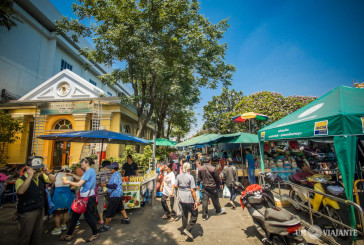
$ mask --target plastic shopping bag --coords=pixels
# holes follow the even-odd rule
[[[223,189],[223,198],[229,198],[230,196],[230,192],[227,186],[225,185]]]

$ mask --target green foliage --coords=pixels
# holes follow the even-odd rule
[[[18,24],[15,22],[22,22],[14,8],[13,5],[14,0],[1,0],[0,5],[0,27],[5,27],[9,30],[13,27],[14,27]]]
[[[204,113],[203,117],[205,121],[203,127],[203,129],[208,131],[208,133],[220,133],[222,134],[233,133],[243,130],[242,126],[234,123],[229,117],[231,116],[231,113],[236,113],[236,105],[241,101],[243,97],[243,93],[233,90],[235,89],[230,90],[227,88],[223,88],[222,93],[217,96],[213,96],[212,100],[208,102],[208,104],[204,106]]]
[[[169,159],[169,156],[170,152],[175,152],[177,151],[176,148],[174,148],[163,146],[157,146],[156,153],[156,158],[158,162],[160,161],[164,161],[165,159]]]
[[[111,157],[107,159],[111,162],[118,162],[121,166],[125,163],[127,162],[127,156],[130,155],[133,157],[133,161],[137,163],[139,168],[142,170],[148,169],[149,165],[149,158],[153,158],[153,153],[152,149],[149,145],[144,147],[143,153],[136,153],[135,148],[135,146],[129,145],[127,145],[124,153],[122,157],[120,158],[115,157]]]
[[[233,90],[224,89],[221,95],[212,97],[214,98],[204,107],[204,116],[205,122],[203,126],[204,131],[200,134],[207,133],[234,133],[244,131],[248,132],[248,126],[245,124],[237,124],[233,122],[232,118],[247,112],[254,112],[263,114],[268,116],[269,120],[265,122],[251,120],[251,129],[253,133],[257,133],[264,125],[268,125],[288,115],[306,105],[316,99],[316,97],[297,96],[296,95],[285,97],[280,93],[265,91],[255,93],[248,96],[243,96],[241,92],[237,92]]]
[[[236,107],[236,111],[239,112],[230,115],[231,117],[247,112],[254,112],[263,114],[268,116],[269,120],[265,122],[257,121],[255,126],[253,128],[253,132],[255,133],[265,126],[263,125],[268,125],[279,120],[313,101],[317,98],[313,97],[299,96],[295,95],[286,97],[279,93],[266,91],[262,91],[250,95],[243,98]]]
[[[225,63],[226,44],[221,42],[224,33],[228,27],[227,19],[213,24],[199,12],[200,6],[196,0],[130,0],[126,1],[116,0],[106,0],[92,1],[81,0],[73,4],[73,10],[78,19],[72,20],[65,18],[57,22],[58,32],[66,33],[72,31],[71,38],[77,42],[79,36],[92,37],[96,49],[82,49],[80,53],[91,61],[111,66],[117,62],[125,65],[109,74],[105,74],[99,77],[103,83],[114,84],[120,81],[124,83],[130,83],[134,91],[131,99],[137,111],[138,119],[138,127],[137,136],[141,135],[142,131],[150,120],[155,110],[159,121],[163,124],[176,95],[182,100],[182,109],[197,102],[200,87],[216,88],[219,84],[229,85],[235,67]]]
[[[20,119],[17,120],[12,118],[10,115],[3,112],[0,112],[0,160],[0,164],[5,164],[8,157],[6,154],[5,149],[6,144],[12,144],[12,143],[21,138],[16,134],[22,133],[24,129],[24,125],[22,124],[22,120]]]

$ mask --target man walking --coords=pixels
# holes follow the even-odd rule
[[[42,235],[43,219],[45,212],[45,208],[47,203],[45,190],[46,188],[46,183],[55,183],[55,177],[49,173],[48,169],[43,164],[43,158],[41,157],[34,156],[29,158],[24,175],[17,179],[15,186],[18,197],[17,212],[19,216],[20,230],[19,232],[18,245],[37,245],[42,243],[41,240]]]
[[[225,208],[222,209],[219,202],[218,191],[219,186],[222,189],[221,183],[217,169],[211,165],[212,160],[211,157],[207,157],[202,160],[203,164],[198,170],[197,188],[199,188],[200,183],[202,183],[203,202],[202,213],[202,217],[204,221],[209,218],[208,213],[208,204],[210,197],[216,212],[219,215],[225,213]]]

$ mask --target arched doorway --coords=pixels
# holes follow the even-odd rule
[[[56,170],[61,168],[64,165],[69,165],[70,144],[70,142],[66,142],[56,141],[54,142],[53,151],[53,157],[52,155],[53,160],[51,164],[51,168]],[[74,129],[72,124],[69,120],[65,119],[61,119],[56,122],[53,127],[53,130],[57,130],[61,131],[66,130],[70,130]]]

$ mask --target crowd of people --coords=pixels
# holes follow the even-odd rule
[[[73,233],[82,214],[93,235],[85,241],[90,242],[96,239],[100,236],[100,232],[108,231],[111,219],[119,212],[122,214],[121,224],[126,224],[130,223],[122,201],[123,192],[122,181],[122,176],[133,176],[138,174],[138,166],[133,160],[130,154],[120,172],[118,162],[103,161],[102,165],[100,169],[95,164],[94,160],[89,157],[83,158],[80,162],[80,167],[73,174],[68,166],[64,166],[54,174],[51,174],[48,169],[43,163],[43,157],[32,156],[27,163],[23,174],[17,180],[15,184],[15,189],[18,197],[17,208],[17,216],[19,223],[20,230],[18,240],[18,244],[41,244],[43,231],[43,219],[45,215],[53,215],[55,227],[51,232],[52,235],[61,235],[60,240],[69,241],[73,239]],[[70,215],[74,201],[78,199],[83,201],[86,205],[85,211],[80,213],[74,212]],[[99,216],[99,229],[94,214],[95,207]],[[68,228],[67,221],[69,216],[71,216]],[[63,231],[67,232],[61,236]]]
[[[129,155],[120,172],[118,162],[103,161],[101,167],[95,166],[94,159],[87,157],[81,160],[80,167],[73,174],[68,166],[63,166],[61,170],[52,175],[44,164],[42,157],[31,157],[26,165],[24,173],[16,182],[15,188],[18,197],[17,212],[20,226],[19,239],[19,244],[40,244],[42,239],[43,219],[44,215],[53,215],[55,228],[51,231],[52,235],[60,235],[60,240],[69,241],[73,240],[73,233],[82,215],[90,228],[92,235],[87,239],[87,243],[99,238],[101,232],[107,232],[110,228],[110,221],[119,211],[122,215],[121,224],[129,224],[130,220],[124,208],[123,198],[122,176],[131,176],[138,175],[138,166]],[[160,177],[163,181],[160,188],[162,192],[161,202],[164,212],[163,218],[170,222],[177,221],[182,217],[183,232],[188,238],[193,239],[191,231],[196,223],[198,216],[198,207],[202,204],[202,220],[206,222],[210,217],[208,207],[210,200],[218,216],[227,212],[221,206],[218,194],[225,184],[231,194],[230,202],[233,210],[236,206],[234,201],[237,195],[236,186],[234,182],[238,181],[237,169],[232,165],[232,159],[228,158],[225,166],[221,173],[212,164],[212,157],[207,156],[199,157],[195,156],[178,160],[178,164],[172,159],[163,166]],[[74,203],[78,198],[87,204],[83,213],[72,211]],[[99,217],[98,224],[94,214],[96,208]],[[196,175],[192,175],[190,166],[194,168]],[[251,163],[247,156],[247,167]],[[71,217],[67,227],[67,217]]]

